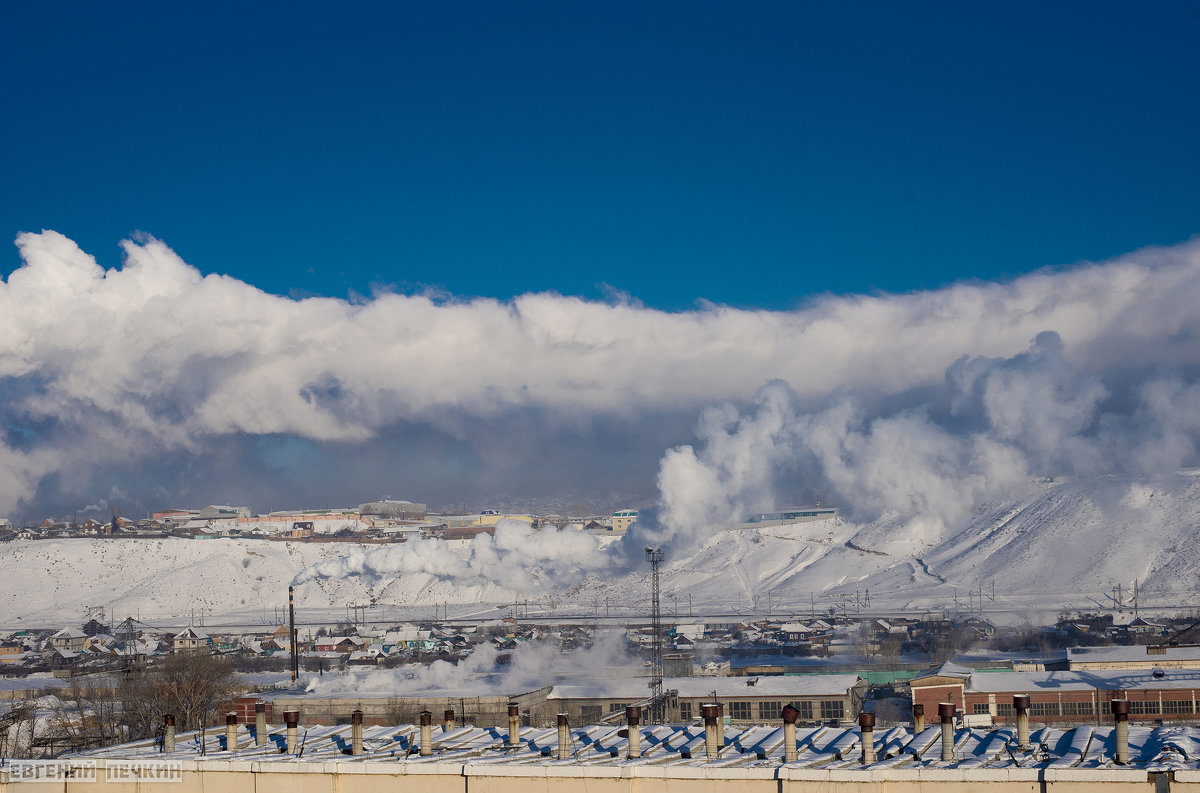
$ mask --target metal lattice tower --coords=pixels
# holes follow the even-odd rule
[[[665,720],[665,704],[663,694],[663,640],[661,614],[659,568],[665,556],[661,548],[646,548],[645,550],[652,569],[651,577],[652,587],[651,610],[653,636],[652,641],[652,668],[650,716],[650,723],[660,724]]]

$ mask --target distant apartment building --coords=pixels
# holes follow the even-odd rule
[[[636,522],[638,518],[638,510],[634,509],[622,509],[613,513],[612,518],[612,531],[619,533],[623,533],[628,530],[629,526]]]

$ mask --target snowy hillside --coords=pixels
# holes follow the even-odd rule
[[[1119,583],[1127,602],[1136,579],[1142,607],[1191,605],[1200,574],[1200,475],[1193,471],[1157,478],[1109,477],[1029,484],[1002,502],[979,505],[965,526],[951,528],[937,545],[897,544],[895,537],[921,534],[887,519],[860,525],[841,519],[719,533],[685,558],[668,559],[661,580],[666,614],[801,612],[837,609],[864,607],[869,589],[871,611],[952,607],[956,595],[963,610],[984,591],[984,608],[999,618],[1024,618],[1033,610],[1050,614],[1064,607],[1093,608],[1112,605],[1112,592]],[[204,614],[207,620],[270,623],[286,603],[288,583],[297,572],[316,562],[370,549],[366,546],[243,540],[77,540],[9,542],[0,548],[0,627],[78,621],[88,606],[102,606],[116,614],[168,621]],[[531,614],[553,608],[560,613],[599,614],[646,609],[650,590],[644,572],[618,577],[593,577],[568,590],[525,597],[492,585],[461,587],[421,574],[374,578],[365,576],[311,581],[297,588],[297,602],[307,615],[340,618],[349,604],[380,603],[371,613],[381,617],[430,614],[449,603],[451,614],[498,613],[492,606],[528,601]],[[466,554],[467,542],[450,543],[455,553]]]

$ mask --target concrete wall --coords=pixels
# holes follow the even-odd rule
[[[816,770],[790,766],[730,767],[629,764],[594,767],[566,761],[516,766],[484,764],[368,762],[348,763],[181,761],[181,780],[162,783],[110,780],[108,766],[119,761],[98,760],[89,778],[65,780],[48,787],[46,782],[12,782],[0,774],[0,793],[35,793],[52,789],[75,793],[136,793],[152,790],[191,793],[219,790],[231,793],[339,793],[350,789],[360,793],[619,793],[849,793],[1034,793],[1153,793],[1156,789],[1154,775],[1136,769],[985,769],[917,768],[854,770]],[[1167,780],[1169,790],[1181,793],[1200,791],[1200,771],[1176,771]]]

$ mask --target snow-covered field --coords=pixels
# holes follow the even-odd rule
[[[860,525],[841,519],[718,533],[685,558],[667,559],[662,578],[664,613],[805,613],[843,607],[878,612],[919,609],[967,608],[981,600],[985,611],[1003,621],[1052,616],[1062,609],[1110,607],[1117,584],[1128,603],[1136,579],[1142,608],[1200,608],[1196,593],[1200,579],[1200,474],[1192,471],[1159,478],[1106,477],[1030,484],[1004,501],[978,505],[968,522],[933,536],[886,519]],[[255,540],[77,540],[9,542],[0,547],[0,628],[79,623],[89,607],[102,607],[118,619],[128,615],[166,624],[206,623],[271,624],[285,612],[288,582],[306,566],[369,547],[340,543],[304,543]],[[645,613],[650,589],[644,571],[617,577],[592,577],[568,590],[522,595],[491,585],[462,587],[420,573],[382,578],[356,577],[312,581],[297,587],[297,605],[306,620],[342,618],[349,604],[377,604],[367,612],[372,619],[409,618],[448,608],[450,616],[506,614],[518,602],[518,612],[590,615]],[[456,553],[467,553],[467,541],[449,544]]]

